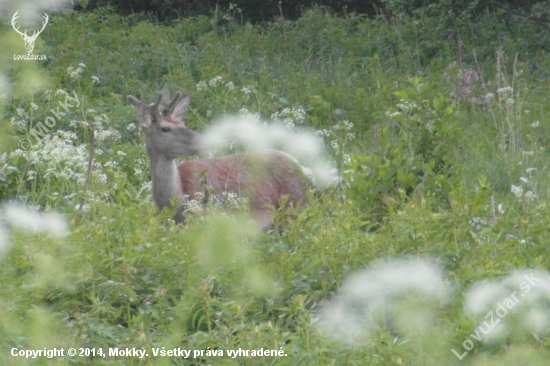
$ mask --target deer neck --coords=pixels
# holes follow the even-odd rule
[[[152,190],[153,198],[157,206],[161,209],[165,207],[171,207],[170,199],[179,198],[182,194],[181,184],[176,162],[176,159],[170,159],[164,156],[155,156],[149,153],[152,181]]]

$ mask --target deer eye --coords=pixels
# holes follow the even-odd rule
[[[169,132],[170,130],[170,128],[168,127],[162,127],[161,130],[163,132]]]

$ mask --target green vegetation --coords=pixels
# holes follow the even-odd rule
[[[293,22],[282,18],[256,26],[242,21],[233,7],[221,22],[206,16],[175,20],[168,24],[155,24],[139,14],[123,18],[108,10],[50,15],[50,23],[38,39],[34,53],[47,55],[48,61],[14,61],[11,54],[26,54],[22,40],[5,21],[0,26],[0,66],[6,79],[0,78],[1,123],[0,146],[0,197],[63,214],[71,233],[48,234],[48,227],[0,229],[0,363],[11,365],[200,365],[546,365],[550,352],[546,331],[520,331],[521,321],[512,324],[508,335],[489,344],[470,338],[484,318],[470,316],[464,309],[465,294],[475,282],[503,277],[519,268],[550,269],[547,245],[550,238],[550,186],[548,182],[549,84],[548,32],[533,22],[516,28],[489,16],[455,22],[452,34],[439,28],[440,18],[403,16],[377,20],[351,14],[337,16],[315,7]],[[311,204],[303,210],[288,210],[276,213],[283,232],[257,233],[244,215],[217,212],[191,218],[185,228],[171,222],[172,212],[157,213],[150,196],[148,161],[132,107],[124,101],[128,93],[149,102],[161,88],[192,94],[192,106],[186,122],[191,129],[204,130],[216,116],[241,112],[279,120],[294,128],[305,127],[322,136],[341,177],[332,187],[311,193]],[[435,306],[429,316],[421,311],[415,326],[380,325],[351,346],[320,331],[312,322],[350,274],[395,258],[426,258],[443,271],[452,290],[447,301]],[[96,356],[28,359],[9,355],[12,349],[77,348],[135,348],[148,350],[149,358]],[[152,357],[152,348],[198,350],[283,349],[287,357],[219,357],[206,354],[191,360],[180,357]],[[475,345],[461,361],[450,351],[464,352],[463,342],[469,338]],[[538,321],[547,331],[550,318],[547,306]],[[414,300],[405,313],[414,321],[417,304]],[[48,120],[47,131],[37,128]],[[91,144],[94,158],[89,166]]]

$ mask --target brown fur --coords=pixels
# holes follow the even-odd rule
[[[264,154],[243,153],[206,160],[194,160],[183,162],[178,165],[178,171],[181,182],[181,192],[194,200],[196,192],[204,192],[206,187],[213,190],[214,194],[223,202],[223,192],[232,192],[240,197],[244,197],[248,199],[253,216],[262,228],[273,223],[273,209],[279,209],[281,198],[287,195],[286,206],[300,207],[307,203],[306,192],[311,183],[294,161],[288,159],[286,154],[276,151],[270,151]],[[201,182],[200,176],[204,177]]]

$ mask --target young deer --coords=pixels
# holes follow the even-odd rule
[[[171,207],[171,200],[175,198],[179,199],[186,194],[191,201],[200,192],[212,192],[222,203],[224,193],[229,192],[248,199],[252,215],[262,229],[267,230],[272,226],[274,218],[273,208],[278,209],[282,196],[287,196],[286,206],[300,206],[306,204],[306,191],[311,185],[306,169],[300,166],[295,158],[281,151],[270,150],[265,153],[242,153],[209,159],[190,160],[177,164],[176,158],[185,156],[202,155],[206,153],[201,135],[187,128],[183,121],[190,103],[190,96],[177,92],[173,99],[169,99],[167,90],[158,93],[156,102],[149,106],[130,94],[127,99],[136,109],[141,131],[145,134],[145,144],[151,167],[153,198],[160,211],[165,207]],[[175,222],[185,223],[184,213],[185,205],[179,204],[176,209]]]

